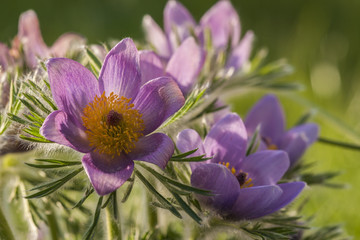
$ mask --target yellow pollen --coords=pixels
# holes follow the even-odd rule
[[[278,148],[275,144],[271,144],[266,147],[270,150],[278,150]]]
[[[239,187],[242,188],[248,188],[253,186],[254,185],[250,182],[252,182],[252,178],[247,178],[247,180]]]
[[[85,127],[90,146],[94,147],[97,152],[114,156],[118,156],[122,153],[128,154],[134,147],[139,138],[143,136],[143,131],[145,127],[142,116],[137,109],[133,109],[134,104],[130,103],[131,99],[126,98],[122,96],[120,97],[112,92],[111,91],[110,96],[106,97],[104,91],[100,97],[96,96],[93,101],[84,108],[82,118],[84,127]]]
[[[278,148],[276,144],[272,143],[272,140],[270,138],[266,137],[262,137],[262,139],[265,143],[267,147],[268,150],[278,150]]]

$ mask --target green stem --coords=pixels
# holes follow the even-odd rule
[[[358,151],[360,150],[360,146],[355,144],[346,143],[324,138],[323,137],[319,137],[318,140],[318,142],[327,144],[332,145],[338,146],[339,147],[346,148],[354,150],[358,150]]]
[[[62,238],[61,234],[56,218],[54,211],[50,203],[47,203],[46,205],[47,212],[46,216],[48,224],[49,229],[51,234],[51,239],[54,240],[58,240],[60,236],[60,238]]]
[[[111,209],[109,205],[106,208],[106,216],[107,234],[107,239],[110,240],[122,240],[122,236],[121,227],[119,223],[117,222],[116,221],[113,214],[113,210]]]
[[[15,240],[15,239],[11,230],[9,226],[1,209],[0,207],[0,209],[0,239]]]

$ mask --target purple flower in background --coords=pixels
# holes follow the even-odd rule
[[[0,74],[6,70],[8,66],[10,61],[11,61],[11,58],[8,47],[4,44],[0,42]]]
[[[251,51],[254,36],[251,31],[247,32],[240,42],[240,22],[238,14],[229,1],[225,0],[220,1],[205,13],[198,24],[186,8],[180,3],[174,0],[169,0],[164,10],[164,32],[148,14],[143,18],[143,25],[147,40],[156,50],[159,55],[165,59],[169,59],[182,42],[186,40],[190,36],[195,35],[203,46],[204,45],[205,31],[210,30],[213,46],[216,51],[220,50],[224,51],[231,40],[231,51],[226,64],[227,68],[233,67],[236,70],[240,69],[248,59]]]
[[[20,47],[22,46],[25,56],[25,64],[31,68],[35,68],[37,65],[37,58],[47,58],[51,56],[58,57],[62,57],[73,47],[80,46],[85,43],[85,39],[79,35],[71,33],[66,33],[60,36],[50,48],[44,43],[41,33],[40,28],[39,21],[36,14],[33,10],[28,10],[20,15],[18,27],[18,35],[14,38],[11,49],[4,52],[4,47],[0,45],[0,65],[3,65],[3,59],[4,55],[10,56],[12,62],[18,61],[20,56]]]
[[[1,110],[6,107],[6,106],[8,102],[10,89],[10,85],[6,78],[6,74],[5,73],[9,65],[13,64],[8,47],[4,44],[0,42],[0,110]]]
[[[303,154],[308,147],[315,142],[318,136],[318,132],[319,130],[317,124],[309,123],[297,126],[287,131],[285,129],[285,119],[283,110],[276,96],[272,95],[266,95],[250,110],[245,121],[245,125],[248,132],[249,136],[253,135],[258,125],[260,125],[260,129],[259,133],[261,138],[260,150],[267,149],[278,149],[286,151],[288,153],[291,165],[293,165]]]
[[[99,195],[104,195],[112,192],[121,186],[132,174],[135,160],[150,162],[164,168],[172,154],[174,149],[171,139],[163,133],[151,133],[156,129],[170,116],[184,105],[184,98],[176,83],[170,77],[162,77],[154,79],[142,85],[139,62],[139,55],[135,45],[131,39],[124,39],[113,48],[106,56],[98,80],[90,71],[79,63],[69,59],[61,58],[50,59],[47,64],[49,79],[53,97],[59,109],[48,116],[41,128],[41,134],[47,139],[72,148],[85,154],[82,161],[85,170],[94,188]]]
[[[200,72],[203,66],[205,59],[205,52],[200,48],[192,37],[188,37],[175,51],[167,63],[165,68],[161,59],[158,55],[151,51],[142,51],[140,54],[140,63],[142,74],[142,82],[144,83],[151,79],[155,77],[163,76],[165,74],[169,76],[175,80],[178,84],[181,90],[185,96],[189,93],[195,83]]]
[[[193,163],[191,165],[192,172],[191,179],[191,184],[196,187],[211,190],[214,196],[206,196],[198,195],[199,200],[208,206],[214,209],[224,217],[236,220],[258,218],[274,212],[289,204],[301,191],[305,187],[305,182],[296,182],[276,184],[282,177],[289,167],[289,160],[287,154],[283,151],[262,151],[246,156],[247,134],[244,124],[237,114],[230,113],[214,125],[203,142],[197,132],[191,129],[187,129],[183,131],[178,135],[177,146],[181,152],[186,152],[198,148],[196,155],[214,156],[205,162]]]
[[[71,48],[73,44],[82,45],[85,43],[85,39],[77,34],[70,33],[66,33],[60,36],[49,49],[43,40],[40,29],[39,21],[36,14],[33,10],[28,10],[20,15],[19,23],[19,27],[17,37],[23,46],[26,61],[27,65],[34,69],[37,65],[37,58],[46,58],[52,56],[57,57],[61,57],[65,56],[66,52]]]

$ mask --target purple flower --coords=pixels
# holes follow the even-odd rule
[[[318,132],[319,130],[317,124],[309,123],[297,126],[287,131],[285,129],[285,119],[283,110],[276,96],[272,95],[266,95],[250,110],[245,121],[245,125],[250,137],[254,133],[258,125],[260,125],[260,129],[259,133],[261,138],[260,150],[265,149],[278,149],[286,151],[288,153],[291,165],[294,165],[296,161],[300,158],[308,147],[315,142],[318,136]]]
[[[48,73],[53,97],[59,109],[48,116],[41,129],[41,134],[47,139],[72,148],[85,154],[82,160],[83,166],[94,188],[99,195],[105,195],[112,192],[121,186],[132,175],[135,160],[150,162],[164,168],[172,154],[174,147],[170,138],[161,132],[153,133],[166,119],[180,109],[184,103],[184,98],[176,83],[170,77],[162,77],[151,80],[142,86],[139,62],[139,54],[132,40],[128,38],[119,43],[106,55],[98,80],[90,71],[79,63],[69,59],[61,58],[50,59],[47,64]]]
[[[4,44],[0,42],[0,111],[5,108],[8,102],[10,89],[10,85],[6,78],[7,78],[6,73],[8,66],[12,64],[12,60],[8,47]]]
[[[240,69],[244,63],[248,60],[251,50],[254,36],[251,31],[247,32],[240,42],[240,22],[238,14],[229,1],[226,0],[220,1],[205,13],[198,24],[196,22],[187,9],[180,3],[174,0],[169,0],[164,10],[164,25],[165,33],[150,16],[146,15],[143,20],[143,25],[147,39],[156,50],[159,55],[165,59],[169,59],[182,42],[194,34],[197,36],[201,44],[204,45],[205,33],[209,28],[213,46],[216,51],[220,50],[224,51],[229,41],[231,41],[231,52],[227,61],[226,66],[228,68],[232,67],[236,70]]]
[[[34,69],[37,65],[37,58],[47,58],[51,56],[58,57],[63,57],[72,47],[77,46],[83,45],[85,43],[85,39],[79,35],[72,33],[66,33],[60,36],[50,48],[44,43],[41,33],[40,28],[39,21],[36,14],[33,10],[28,10],[20,15],[18,27],[18,34],[14,39],[10,50],[4,48],[3,44],[0,45],[0,65],[6,68],[10,61],[14,62],[20,60],[20,47],[22,46],[24,52],[26,65]],[[3,59],[5,55],[9,57],[5,65]]]
[[[8,47],[4,44],[0,42],[0,74],[6,70],[8,66],[10,61],[11,61],[11,57],[10,56]]]
[[[40,29],[39,21],[36,14],[33,10],[28,10],[20,15],[19,23],[19,27],[17,37],[23,46],[26,61],[27,65],[34,69],[37,65],[37,58],[46,58],[51,56],[58,57],[63,57],[72,46],[73,44],[82,45],[85,43],[85,39],[77,34],[70,33],[66,33],[60,36],[49,49],[43,40]]]
[[[166,67],[164,67],[161,59],[158,55],[151,51],[142,51],[140,54],[140,62],[142,74],[142,82],[144,83],[149,80],[155,77],[163,76],[165,74],[169,76],[175,80],[178,84],[180,88],[184,95],[187,95],[190,91],[195,83],[200,72],[203,66],[205,59],[205,52],[200,48],[192,37],[188,37],[175,51],[167,63]]]
[[[296,182],[276,184],[282,177],[289,167],[289,160],[287,154],[283,151],[262,151],[246,156],[247,134],[244,124],[237,114],[230,113],[214,125],[203,142],[197,132],[191,129],[187,129],[183,131],[178,135],[177,146],[181,152],[186,152],[198,148],[196,155],[204,154],[207,156],[213,156],[213,158],[205,162],[193,163],[191,165],[192,172],[191,179],[191,184],[196,187],[211,190],[214,195],[209,197],[200,195],[197,196],[201,202],[217,211],[224,217],[236,220],[258,218],[274,212],[289,204],[301,191],[306,184],[302,182]]]

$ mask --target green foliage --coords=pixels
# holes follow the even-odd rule
[[[7,118],[6,114],[16,115],[19,113],[21,105],[20,99],[20,95],[22,86],[21,80],[20,82],[18,75],[13,78],[15,79],[9,80],[10,85],[9,96],[8,102],[6,107],[4,110],[0,109],[0,135],[4,134],[7,129],[10,125],[11,123],[10,119]],[[3,90],[4,89],[0,89],[2,92]],[[6,93],[2,93],[0,94],[4,94]]]
[[[185,103],[179,111],[178,111],[160,126],[160,128],[164,128],[174,123],[184,116],[189,112],[195,108],[200,102],[200,101],[206,90],[207,89],[198,89],[200,90],[196,90],[192,91],[186,99]]]
[[[98,58],[89,48],[90,47],[86,47],[85,49],[87,58],[88,58],[91,69],[96,77],[98,78],[99,76],[100,70],[102,66],[102,64],[100,60]]]
[[[94,215],[93,220],[90,226],[84,235],[83,238],[85,240],[91,239],[96,226],[99,220],[100,216],[101,209],[103,197],[101,196],[98,201]]]
[[[212,158],[213,157],[205,157],[205,155],[203,155],[192,157],[187,157],[190,155],[196,152],[199,149],[195,149],[181,154],[173,155],[170,160],[170,161],[177,162],[199,162],[206,161]]]
[[[65,184],[82,171],[83,171],[83,168],[81,167],[76,170],[57,180],[46,183],[35,187],[29,190],[32,191],[40,189],[43,189],[33,194],[27,196],[25,197],[29,199],[34,198],[40,198],[48,195],[54,192]]]

